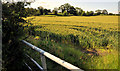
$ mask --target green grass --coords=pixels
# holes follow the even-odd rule
[[[73,16],[66,17],[62,16],[47,15],[45,16],[36,16],[25,18],[28,20],[32,23],[35,28],[35,37],[32,36],[27,39],[27,41],[28,41],[39,47],[44,50],[60,58],[65,60],[70,63],[83,69],[117,69],[118,67],[118,53],[117,49],[118,47],[118,16],[97,16],[91,17]],[[99,55],[95,55],[95,53],[91,54],[86,52],[91,51],[95,50],[96,50]],[[51,65],[49,69],[54,69],[54,62],[52,67]],[[55,68],[62,68],[59,66]],[[27,52],[31,52],[32,54],[31,50]],[[33,52],[33,58],[34,56],[35,58],[34,54]],[[38,55],[36,54],[36,56],[40,56]],[[38,62],[40,62],[39,60]],[[36,59],[37,61],[37,58]]]
[[[45,41],[36,40],[29,38],[30,39],[26,41],[28,41],[39,47],[44,50],[51,53],[52,54],[70,63],[79,67],[83,69],[117,69],[118,64],[118,60],[117,53],[114,49],[110,54],[107,54],[103,56],[89,56],[89,55],[84,53],[78,49],[73,45],[69,45],[60,43],[56,43],[53,41],[47,41],[43,40]],[[33,50],[32,52],[28,51],[31,56],[34,57],[35,57],[35,58],[40,64],[40,60],[39,57],[40,57],[39,53],[35,53],[35,50],[33,54]],[[49,67],[47,68],[50,69],[57,69],[53,67],[51,67],[53,68]],[[48,67],[49,65],[49,61],[51,60],[47,61],[48,63]],[[61,68],[59,65],[57,68]],[[53,65],[54,67],[54,62]],[[50,64],[51,66],[51,63]]]

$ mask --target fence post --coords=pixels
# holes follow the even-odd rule
[[[45,56],[42,54],[40,54],[42,65],[44,71],[47,71],[46,60]]]

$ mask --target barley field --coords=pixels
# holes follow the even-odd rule
[[[90,69],[117,69],[118,67],[118,26],[118,16],[88,16],[90,17],[82,16],[60,16],[47,15],[43,16],[34,16],[25,18],[27,21],[31,23],[35,30],[34,35],[35,36],[31,36],[26,40],[46,51],[76,66],[85,70]],[[66,71],[66,69],[62,68],[58,65],[58,66],[53,62],[51,62],[48,60],[49,61],[47,65],[48,65],[48,69],[64,69]],[[33,56],[37,55],[39,53],[34,53]],[[38,58],[35,59],[39,62],[40,62]],[[26,27],[30,26],[32,25],[29,25]],[[30,53],[29,51],[28,53]]]

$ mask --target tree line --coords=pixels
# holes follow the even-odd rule
[[[52,10],[50,9],[43,8],[42,6],[38,7],[38,9],[30,8],[26,8],[26,12],[28,16],[35,15],[35,16],[44,15],[53,15],[66,16],[91,16],[104,15],[116,15],[112,13],[107,13],[109,12],[105,9],[103,10],[99,10],[99,9],[94,12],[95,11],[88,11],[86,12],[82,9],[78,7],[75,7],[69,4],[70,3],[66,3],[64,4],[57,8],[57,7]]]

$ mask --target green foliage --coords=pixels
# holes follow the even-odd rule
[[[43,15],[44,14],[44,10],[42,6],[41,6],[39,7],[38,8],[38,9],[40,13],[40,15]]]
[[[65,10],[65,9],[64,5],[61,5],[59,8],[59,10],[62,10],[62,14]]]
[[[92,14],[95,16],[98,14],[96,13]]]
[[[107,46],[108,44],[109,39],[108,41],[105,37],[102,41],[102,46]]]
[[[97,9],[99,10],[94,11],[98,13],[96,14],[99,15],[102,13],[102,10],[101,10]]]
[[[64,11],[67,11],[69,14],[70,12],[69,13],[71,5],[69,3],[65,3],[65,4],[60,6],[59,9],[62,10],[62,14]]]
[[[23,34],[24,36],[24,28],[22,24],[26,22],[23,18],[24,17],[26,17],[26,12],[24,7],[24,3],[22,2],[19,2],[15,3],[3,3],[2,6],[2,30],[3,28],[2,32],[3,36],[2,34],[2,43],[3,47],[2,45],[3,51],[2,50],[3,54],[3,70],[5,69],[9,71],[14,70],[12,71],[19,70],[25,70],[21,67],[23,67],[23,59],[24,55],[23,54],[23,50],[21,48],[20,39],[21,41]]]
[[[95,13],[93,11],[89,11],[88,13],[88,10],[86,14],[85,15],[85,11],[82,9],[78,7],[74,8],[76,7],[70,5],[69,3],[66,3],[62,5],[58,8],[54,8],[53,13],[51,14],[51,13],[50,9],[44,9],[42,6],[38,7],[38,10],[33,8],[26,8],[26,14],[27,16],[31,16],[35,15],[36,16],[42,15],[46,15],[50,14],[48,15],[52,14],[50,15],[54,15],[63,16],[58,14],[58,10],[61,10],[63,15],[64,11],[66,11],[68,15],[66,15],[66,16],[70,15],[69,16],[75,15],[73,16],[95,16],[103,14],[104,15],[108,15],[108,14],[107,10],[98,10],[94,11],[98,13]]]
[[[50,9],[44,9],[41,5],[39,8],[38,6],[39,15],[38,13],[36,14],[37,16],[42,15],[49,15],[47,14],[51,12]]]
[[[89,12],[87,10],[86,16],[90,16]]]
[[[59,13],[55,10],[53,10],[54,15],[57,15]]]
[[[58,8],[54,8],[53,13],[54,15],[58,15]]]
[[[33,15],[36,16],[40,16],[40,13],[38,9]]]
[[[77,7],[75,8],[77,12],[75,13],[79,16],[81,16],[81,15],[83,11],[81,8]]]
[[[90,11],[89,14],[91,16],[93,16],[94,12],[92,11]]]
[[[104,9],[102,12],[102,14],[107,15],[108,15],[108,11]]]
[[[71,6],[70,8],[70,12],[68,13],[75,15],[77,15],[77,12],[75,8],[73,7],[75,6]]]
[[[48,15],[48,10],[46,9],[44,9],[44,14],[47,15]]]
[[[81,15],[81,16],[85,16],[86,14],[84,10]]]
[[[68,12],[66,11],[64,11],[63,14],[63,16],[68,16]]]
[[[95,69],[99,68],[104,69],[102,68],[106,69],[117,68],[118,64],[117,64],[118,62],[116,53],[117,53],[116,51],[112,51],[112,52],[113,53],[102,56],[89,56],[85,53],[82,52],[84,51],[79,50],[82,48],[80,47],[91,48],[91,42],[90,42],[88,37],[86,36],[82,36],[81,38],[72,34],[71,34],[67,36],[62,36],[59,34],[57,34],[49,32],[50,33],[42,31],[40,32],[42,33],[41,37],[44,33],[45,35],[49,34],[49,36],[47,36],[43,39],[42,40],[43,37],[40,38],[42,39],[37,40],[32,39],[34,38],[33,35],[31,39],[31,37],[28,39],[26,40],[28,41],[44,50],[62,59],[63,59],[68,62],[73,64],[74,65],[84,69],[86,69],[87,66],[87,69],[95,68]],[[40,62],[38,58],[36,58],[40,55],[33,53],[33,51],[29,50],[29,53],[34,57],[35,55],[36,61],[37,59],[39,63]],[[54,69],[58,68],[58,64],[57,66],[56,64],[57,67],[54,67],[55,62],[52,66],[50,62],[51,67],[47,62],[48,68],[49,69]],[[80,40],[80,46],[78,46],[78,49],[76,45],[71,45],[74,43],[79,42]],[[70,42],[69,41],[73,43],[66,43],[65,42],[67,39],[67,42]],[[106,41],[106,39],[101,41],[104,41],[102,42]],[[45,40],[47,39],[45,38],[51,38],[49,39]],[[114,57],[115,57],[115,59],[111,58]],[[79,41],[76,40],[79,39]],[[62,38],[64,37],[65,39]],[[108,65],[111,64],[113,65]],[[91,64],[92,62],[92,66]],[[62,42],[59,42],[60,41]]]
[[[86,16],[93,16],[94,14],[94,12],[92,11],[88,12],[87,10]]]
[[[69,14],[77,15],[76,12],[77,12],[75,8],[73,7],[75,6],[71,6],[69,3],[65,3],[65,4],[60,6],[59,9],[62,10],[63,15],[67,16],[65,15],[66,11],[68,15]]]
[[[26,15],[27,16],[31,16],[38,15],[39,14],[37,9],[29,8],[25,8],[26,13],[25,11]]]
[[[115,15],[113,13],[109,13],[109,15]]]
[[[74,15],[77,16],[91,16],[95,15],[94,16],[102,14],[107,15],[108,13],[108,11],[106,10],[99,10],[99,9],[94,12],[96,12],[98,13],[93,14],[95,13],[92,11],[88,12],[88,10],[86,14],[85,15],[85,11],[84,11],[80,8],[78,7],[74,8],[76,7],[69,5],[71,4],[66,3],[65,4],[60,6],[59,9],[60,11],[61,9],[63,14],[65,10],[69,15],[69,13]]]
[[[33,8],[26,8],[26,14],[27,16],[31,16],[35,15],[33,16],[47,15],[49,14],[49,16],[51,14],[51,15],[54,15],[63,16],[60,14],[58,14],[58,10],[61,10],[63,15],[64,11],[66,11],[68,15],[65,16],[74,16],[72,15],[77,16],[93,16],[102,15],[100,14],[104,15],[108,15],[108,11],[106,10],[99,10],[99,9],[95,11],[97,13],[92,12],[94,11],[89,11],[88,13],[88,10],[86,14],[85,11],[82,9],[78,7],[74,8],[76,7],[70,5],[69,3],[66,3],[62,5],[58,8],[54,8],[54,10],[52,12],[54,13],[50,14],[52,13],[51,12],[50,9],[44,9],[42,6],[38,7],[38,10]],[[28,4],[30,5],[29,2]]]

